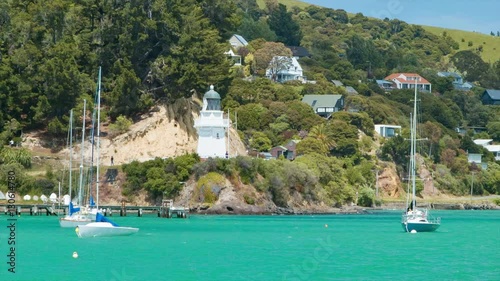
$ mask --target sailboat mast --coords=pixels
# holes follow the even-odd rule
[[[96,157],[97,159],[96,180],[96,207],[98,210],[99,204],[99,172],[100,164],[99,166],[100,160],[100,104],[101,84],[101,67],[99,67],[98,83],[97,102],[97,153]]]
[[[73,154],[72,149],[72,141],[73,137],[72,133],[73,129],[73,111],[71,108],[70,113],[70,129],[69,152],[69,189],[70,203],[72,199],[72,163],[73,157],[72,159]]]
[[[413,197],[412,201],[413,209],[417,208],[416,207],[416,201],[415,203],[416,197],[416,155],[415,157],[416,151],[416,138],[417,110],[417,78],[415,78],[415,86],[414,101],[414,105],[411,128],[411,165],[410,163],[412,174],[412,197]]]
[[[79,191],[78,198],[78,202],[77,202],[81,207],[82,201],[82,196],[83,176],[84,148],[85,128],[85,119],[86,105],[86,101],[84,98],[83,115],[82,135],[81,148],[81,155],[80,172]]]

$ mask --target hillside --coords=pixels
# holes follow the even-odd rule
[[[426,30],[436,35],[441,36],[445,32],[458,43],[460,47],[458,51],[467,50],[477,50],[479,46],[482,46],[482,51],[479,53],[484,61],[491,63],[500,60],[500,37],[488,35],[476,32],[471,32],[460,30],[450,29],[438,27],[428,26],[421,26]],[[472,46],[469,46],[469,42],[472,42]]]
[[[6,145],[0,152],[1,169],[14,169],[19,175],[19,193],[52,193],[65,178],[60,174],[69,150],[54,152],[63,147],[67,137],[70,109],[80,113],[86,105],[87,130],[90,131],[95,81],[101,81],[102,134],[100,156],[104,175],[111,164],[120,171],[112,186],[103,186],[103,192],[119,203],[124,198],[132,202],[157,204],[162,197],[173,198],[192,189],[194,197],[185,203],[205,208],[206,204],[234,210],[237,206],[223,207],[228,198],[251,206],[272,206],[293,212],[305,208],[351,206],[354,202],[369,207],[379,202],[375,195],[375,186],[378,178],[382,199],[401,200],[405,193],[403,179],[408,172],[408,121],[414,93],[401,85],[400,89],[382,88],[374,81],[395,73],[407,73],[413,82],[420,75],[432,85],[432,91],[419,94],[423,129],[419,136],[430,141],[422,143],[421,155],[424,159],[419,172],[426,182],[419,186],[419,194],[426,199],[438,194],[468,195],[473,181],[476,186],[474,195],[500,194],[498,174],[500,167],[493,154],[472,142],[476,138],[484,138],[499,142],[500,115],[494,106],[484,105],[480,97],[485,91],[477,86],[470,91],[456,90],[450,79],[439,77],[437,71],[455,69],[478,86],[489,88],[500,87],[500,61],[493,64],[486,63],[473,51],[456,52],[460,45],[450,36],[435,35],[422,27],[395,20],[379,20],[359,14],[350,15],[343,11],[312,6],[295,9],[283,5],[261,10],[254,0],[233,3],[221,0],[156,1],[151,7],[121,1],[106,5],[62,0],[62,11],[52,6],[49,14],[59,15],[60,19],[46,21],[40,30],[18,29],[18,23],[27,20],[27,26],[39,26],[43,5],[37,2],[28,11],[9,1],[7,22],[0,32],[1,41],[0,95],[0,142]],[[193,124],[201,103],[192,97],[206,92],[214,84],[220,96],[222,110],[238,116],[237,131],[231,130],[230,157],[268,151],[276,161],[252,157],[231,157],[227,159],[201,159],[195,152],[197,139]],[[294,77],[277,73],[287,68],[292,51],[288,46],[300,46],[307,50],[297,62]],[[393,138],[381,139],[374,134],[374,124],[390,124],[402,128]],[[481,153],[489,168],[476,175],[477,166],[468,164],[468,153]],[[301,102],[306,95],[324,95],[326,99],[339,98],[336,105]],[[471,131],[464,135],[457,134],[456,128],[464,126],[487,128],[477,136]],[[274,70],[269,67],[275,57],[285,57]],[[314,104],[324,106],[328,116],[321,117]],[[81,151],[75,141],[74,159],[78,159]],[[97,79],[96,68],[102,67],[102,79]],[[85,149],[86,162],[90,162],[91,150]],[[352,89],[333,84],[336,79]],[[0,188],[5,189],[7,182],[0,178]],[[266,75],[268,70],[275,71],[270,80]],[[23,147],[8,147],[11,141]],[[229,47],[236,56],[227,57]],[[95,19],[103,23],[97,30]],[[285,2],[291,6],[301,2]]]
[[[466,50],[477,50],[478,46],[482,46],[482,50],[480,54],[483,60],[486,62],[492,63],[500,59],[500,37],[476,32],[472,32],[454,29],[421,25],[426,30],[438,36],[442,36],[443,32],[445,32],[454,40],[459,43],[459,51]],[[294,7],[304,8],[311,5],[311,4],[295,0],[278,0],[279,3],[286,5],[288,9]],[[257,2],[260,8],[265,8],[265,0],[258,0]],[[348,13],[349,17],[353,17],[355,14]],[[469,46],[469,42],[472,42],[472,46]]]

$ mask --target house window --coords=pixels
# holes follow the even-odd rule
[[[219,133],[217,133],[216,136],[217,139],[219,139]]]
[[[311,106],[314,107],[316,104],[317,100],[315,100],[313,101]]]

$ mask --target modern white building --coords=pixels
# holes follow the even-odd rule
[[[376,124],[375,126],[375,130],[380,136],[388,138],[389,137],[393,137],[399,134],[401,130],[401,126],[395,125],[380,124]]]
[[[197,152],[201,159],[211,158],[223,158],[228,156],[227,141],[226,136],[229,126],[229,119],[224,119],[224,113],[221,109],[221,97],[214,89],[212,84],[209,91],[204,94],[203,101],[203,107],[198,118],[195,122],[194,126],[197,130],[198,134],[198,143]]]

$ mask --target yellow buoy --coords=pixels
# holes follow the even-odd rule
[[[72,257],[74,258],[78,258],[78,254],[75,250],[75,253],[74,251]]]

